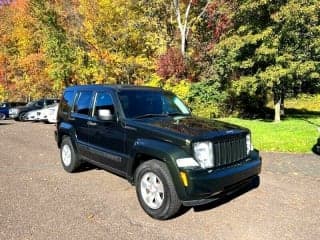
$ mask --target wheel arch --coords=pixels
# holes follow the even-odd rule
[[[70,124],[65,123],[61,123],[58,127],[57,132],[57,142],[59,149],[61,146],[61,144],[64,137],[68,137],[70,138],[72,143],[75,150],[76,151],[77,151],[76,142],[76,136],[75,131],[72,125]]]
[[[133,185],[135,180],[134,175],[137,168],[144,162],[151,160],[158,160],[164,162],[168,168],[173,182],[180,199],[184,198],[185,194],[184,188],[180,179],[179,174],[179,170],[175,162],[177,158],[181,158],[188,157],[188,155],[182,148],[171,143],[150,139],[138,139],[135,143],[131,153],[131,160],[128,165],[127,172],[128,179]]]

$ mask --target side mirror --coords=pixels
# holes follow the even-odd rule
[[[98,118],[101,120],[108,121],[113,120],[113,116],[110,110],[108,109],[101,109],[99,110],[98,111]]]

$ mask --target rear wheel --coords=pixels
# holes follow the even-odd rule
[[[135,180],[136,190],[139,202],[142,207],[147,214],[154,218],[163,220],[168,219],[174,216],[179,210],[181,206],[181,202],[178,197],[175,188],[169,171],[165,163],[157,160],[151,160],[141,164],[137,169],[135,175]]]
[[[81,164],[81,163],[76,152],[75,151],[71,141],[69,137],[64,137],[61,144],[60,152],[61,162],[63,166],[64,169],[68,172],[74,172],[78,169]]]
[[[6,115],[2,113],[0,113],[0,120],[5,120],[6,119]]]

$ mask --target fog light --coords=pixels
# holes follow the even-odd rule
[[[182,181],[184,186],[187,187],[188,185],[188,181],[187,174],[184,172],[180,172],[180,177]]]

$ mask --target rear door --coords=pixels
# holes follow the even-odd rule
[[[89,123],[90,133],[89,141],[90,145],[90,149],[93,155],[95,160],[110,168],[117,171],[124,172],[125,164],[125,157],[124,153],[125,141],[125,130],[117,119],[117,114],[115,110],[114,100],[110,92],[106,91],[96,93],[91,122]],[[100,120],[98,116],[98,111],[101,109],[106,109],[110,110],[114,117],[113,120],[106,121],[104,120]]]
[[[92,109],[91,104],[92,106],[93,96],[94,96],[93,91],[79,91],[77,94],[76,99],[74,104],[73,113],[72,111],[71,116],[72,122],[74,123],[75,133],[75,137],[76,135],[78,149],[80,154],[86,157],[90,157],[90,153],[88,148],[89,140],[89,126],[88,124],[90,120],[90,114],[91,116]]]

